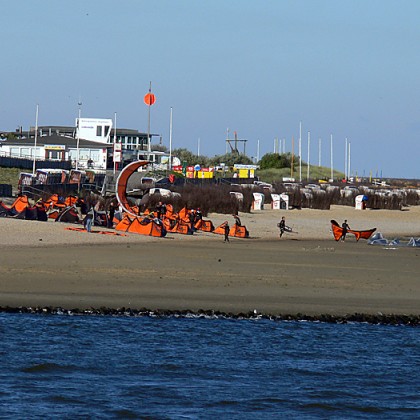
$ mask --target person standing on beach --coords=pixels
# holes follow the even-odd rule
[[[227,221],[224,227],[224,242],[230,242],[229,239],[229,234],[230,228],[228,223]]]
[[[160,219],[161,219],[162,213],[162,203],[163,202],[159,201],[156,207],[157,218]]]
[[[345,239],[347,232],[350,228],[348,224],[347,225],[347,220],[344,220],[344,221],[342,225],[342,233],[340,239],[343,241],[345,241]]]
[[[197,208],[195,215],[196,220],[199,221],[197,220],[202,220],[203,218],[202,212],[201,212],[200,208]]]
[[[113,221],[115,213],[115,205],[113,201],[112,200],[109,206],[108,221],[108,228],[113,228]]]
[[[281,238],[285,230],[286,225],[285,224],[285,217],[283,216],[281,220],[278,225],[278,226],[280,229],[280,238]]]
[[[95,213],[94,208],[95,207],[91,206],[85,217],[84,222],[85,229],[86,229],[88,233],[90,233],[92,228],[92,224],[94,221]]]
[[[238,215],[234,214],[233,213],[234,220],[235,218],[235,223],[237,226],[241,226],[241,221]]]

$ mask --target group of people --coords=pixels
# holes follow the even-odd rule
[[[155,209],[157,214],[157,218],[160,219],[166,214],[167,208],[166,204],[159,201]]]
[[[84,228],[90,233],[95,220],[96,214],[99,210],[100,203],[98,202],[94,205],[90,205],[83,220]],[[107,219],[107,228],[113,228],[114,223],[113,222],[115,212],[118,206],[116,202],[113,200],[108,204]],[[200,208],[189,210],[188,216],[192,229],[196,222],[203,217]],[[161,221],[167,210],[166,204],[159,201],[156,207],[157,219]],[[277,225],[280,231],[278,236],[281,238],[287,229],[285,216],[283,216]],[[342,231],[340,239],[341,241],[345,241],[346,235],[350,227],[346,219],[342,224]],[[229,237],[230,227],[227,221],[224,227],[224,242],[230,242]],[[236,226],[241,226],[241,221],[238,215],[233,214]]]
[[[86,214],[83,220],[83,224],[86,231],[90,233],[92,231],[92,227],[95,223],[95,220],[100,209],[100,203],[98,200],[95,204],[91,203],[87,208]],[[106,227],[111,229],[115,226],[113,221],[118,204],[113,200],[109,204],[106,213]]]
[[[344,220],[341,227],[342,227],[342,231],[340,239],[341,241],[345,241],[346,235],[350,227],[347,222],[347,220]],[[277,225],[279,227],[280,231],[280,238],[282,237],[287,228],[286,225],[285,217],[283,216],[280,221]]]
[[[192,229],[194,229],[194,225],[195,225],[197,221],[201,220],[203,217],[200,208],[196,208],[198,209],[191,209],[188,214],[188,216],[191,226]]]

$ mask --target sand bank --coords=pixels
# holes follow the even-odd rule
[[[351,313],[420,314],[420,288],[418,278],[420,266],[420,248],[388,249],[366,245],[364,241],[357,242],[350,237],[344,244],[333,241],[330,231],[329,219],[341,220],[346,218],[353,229],[365,229],[376,227],[387,237],[420,237],[420,208],[414,207],[404,211],[357,211],[351,208],[335,207],[328,211],[298,210],[283,212],[268,210],[251,214],[241,214],[242,222],[249,228],[251,239],[233,239],[226,245],[221,236],[205,233],[190,236],[170,235],[165,238],[154,238],[131,234],[124,236],[110,236],[67,231],[64,224],[5,219],[0,219],[1,242],[0,251],[0,306],[60,306],[66,308],[117,307],[181,310],[211,309],[234,313],[253,311],[275,314],[294,313],[341,315]],[[295,232],[279,240],[276,224],[282,214]],[[232,216],[209,215],[215,225],[227,220],[233,222]]]

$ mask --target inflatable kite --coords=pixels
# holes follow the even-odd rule
[[[33,220],[43,221],[47,221],[47,214],[45,209],[42,204],[38,203],[33,206],[30,205],[27,196],[18,196],[11,206],[7,206],[7,205],[0,201],[0,217],[9,217],[18,219]]]
[[[124,167],[118,177],[116,185],[116,195],[117,199],[123,210],[133,216],[137,216],[138,212],[136,213],[129,202],[127,198],[126,191],[128,181],[132,174],[137,171],[140,167],[148,165],[150,163],[147,161],[135,161]]]
[[[372,228],[374,229],[366,230],[356,230],[348,229],[347,232],[349,234],[353,234],[356,238],[357,242],[360,238],[365,239],[369,239],[376,230],[376,228]],[[343,229],[335,220],[331,220],[333,236],[336,241],[339,241],[342,236],[343,230]]]
[[[245,226],[240,226],[236,224],[234,224],[229,230],[229,236],[240,238],[247,238],[249,237],[249,233]],[[225,231],[225,227],[228,222],[226,221],[213,230],[213,233],[217,234],[224,235]]]
[[[165,228],[162,223],[159,219],[152,219],[147,217],[143,218],[136,216],[133,217],[128,214],[124,214],[122,220],[116,225],[115,229],[119,231],[128,232],[157,237],[164,237],[167,233]]]

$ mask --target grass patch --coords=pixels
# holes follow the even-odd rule
[[[18,186],[19,175],[23,170],[19,168],[6,168],[0,167],[0,184],[7,184],[12,185],[13,190],[16,190]]]
[[[285,178],[293,177],[297,181],[299,178],[299,168],[295,168],[292,175],[290,168],[283,168],[279,169],[273,168],[268,169],[262,169],[256,171],[256,176],[258,176],[261,181],[273,184],[273,183],[281,181]],[[310,165],[310,178],[311,179],[307,180],[307,166],[302,164],[302,182],[306,182],[309,183],[314,181],[323,180],[329,180],[331,176],[331,169],[326,167],[321,167],[313,165]],[[344,173],[333,170],[334,180],[340,180],[344,178]]]

